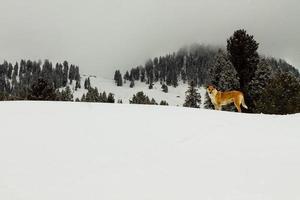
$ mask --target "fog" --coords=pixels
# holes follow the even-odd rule
[[[1,4],[0,21],[1,26],[0,33],[0,61],[6,60],[13,62],[23,59],[41,60],[48,59],[54,62],[66,60],[79,66],[81,70],[85,73],[111,77],[115,69],[125,70],[143,63],[149,58],[176,51],[182,46],[194,43],[217,45],[226,45],[226,39],[237,29],[244,28],[260,43],[259,52],[265,55],[285,59],[290,63],[296,66],[300,66],[300,1],[296,0],[167,0],[63,0],[0,0]]]

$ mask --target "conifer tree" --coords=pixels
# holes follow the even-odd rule
[[[251,80],[252,79],[257,68],[257,64],[259,63],[259,56],[257,50],[259,46],[259,44],[255,41],[253,36],[248,34],[245,30],[238,30],[234,32],[234,34],[227,41],[227,50],[229,55],[229,59],[230,59],[237,72],[240,79],[240,86],[243,91],[247,85]]]
[[[262,113],[271,114],[291,114],[300,112],[300,80],[296,77],[289,73],[284,72],[276,73],[264,90],[261,95],[261,97],[256,103],[256,109]]]
[[[169,104],[164,100],[162,100],[159,105],[168,106]]]
[[[130,83],[130,88],[133,88],[135,85],[133,78]]]
[[[260,105],[262,101],[266,101],[262,99],[261,99],[265,89],[267,85],[269,85],[271,80],[273,76],[272,69],[268,62],[264,59],[262,59],[258,65],[258,67],[253,78],[248,85],[246,89],[248,91],[248,95],[251,100],[248,104],[249,110],[250,108],[252,112],[259,113],[263,112]]]
[[[115,103],[114,94],[110,93],[109,92],[107,99],[107,103]]]
[[[201,103],[201,97],[197,90],[196,85],[193,81],[191,81],[188,89],[186,92],[186,96],[185,103],[182,105],[185,107],[199,108]]]

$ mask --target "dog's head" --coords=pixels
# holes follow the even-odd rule
[[[211,85],[210,84],[207,88],[207,90],[208,94],[212,94],[216,89]]]

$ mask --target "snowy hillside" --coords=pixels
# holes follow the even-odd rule
[[[292,200],[300,199],[299,187],[300,183],[300,115],[279,116],[253,115],[197,109],[135,105],[47,102],[1,102],[0,163],[0,200],[64,200],[68,199],[77,200],[184,200],[281,200],[285,199]]]
[[[180,82],[178,87],[174,88],[175,87],[168,87],[168,93],[164,93],[161,88],[161,83],[155,83],[152,90],[149,89],[147,84],[139,81],[135,81],[135,87],[131,88],[129,86],[130,84],[128,80],[122,87],[117,87],[113,79],[107,79],[99,77],[92,77],[91,75],[90,79],[92,87],[97,87],[100,93],[104,91],[114,93],[116,101],[122,98],[122,102],[127,104],[134,94],[138,92],[143,91],[150,99],[154,98],[158,103],[163,100],[167,101],[171,106],[182,106],[184,102],[185,98],[185,92],[187,91],[188,85]],[[75,91],[75,83],[72,87],[74,94],[74,99],[78,98],[81,99],[82,95],[88,92],[83,88],[84,84],[84,80],[89,76],[83,76],[81,80],[82,89]],[[205,89],[199,87],[199,91],[201,94],[203,100],[205,96]],[[202,105],[204,102],[202,100]]]

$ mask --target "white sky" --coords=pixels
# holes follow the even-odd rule
[[[259,52],[264,54],[284,58],[293,65],[300,66],[300,1],[296,0],[125,0],[8,0],[0,0],[1,9],[0,16],[0,63],[5,59],[14,62],[23,58],[28,59],[49,59],[54,62],[66,60],[80,66],[82,72],[104,76],[111,77],[115,69],[128,69],[144,63],[146,59],[176,51],[182,46],[196,42],[215,45],[226,45],[226,40],[236,29],[245,28],[260,44]]]

